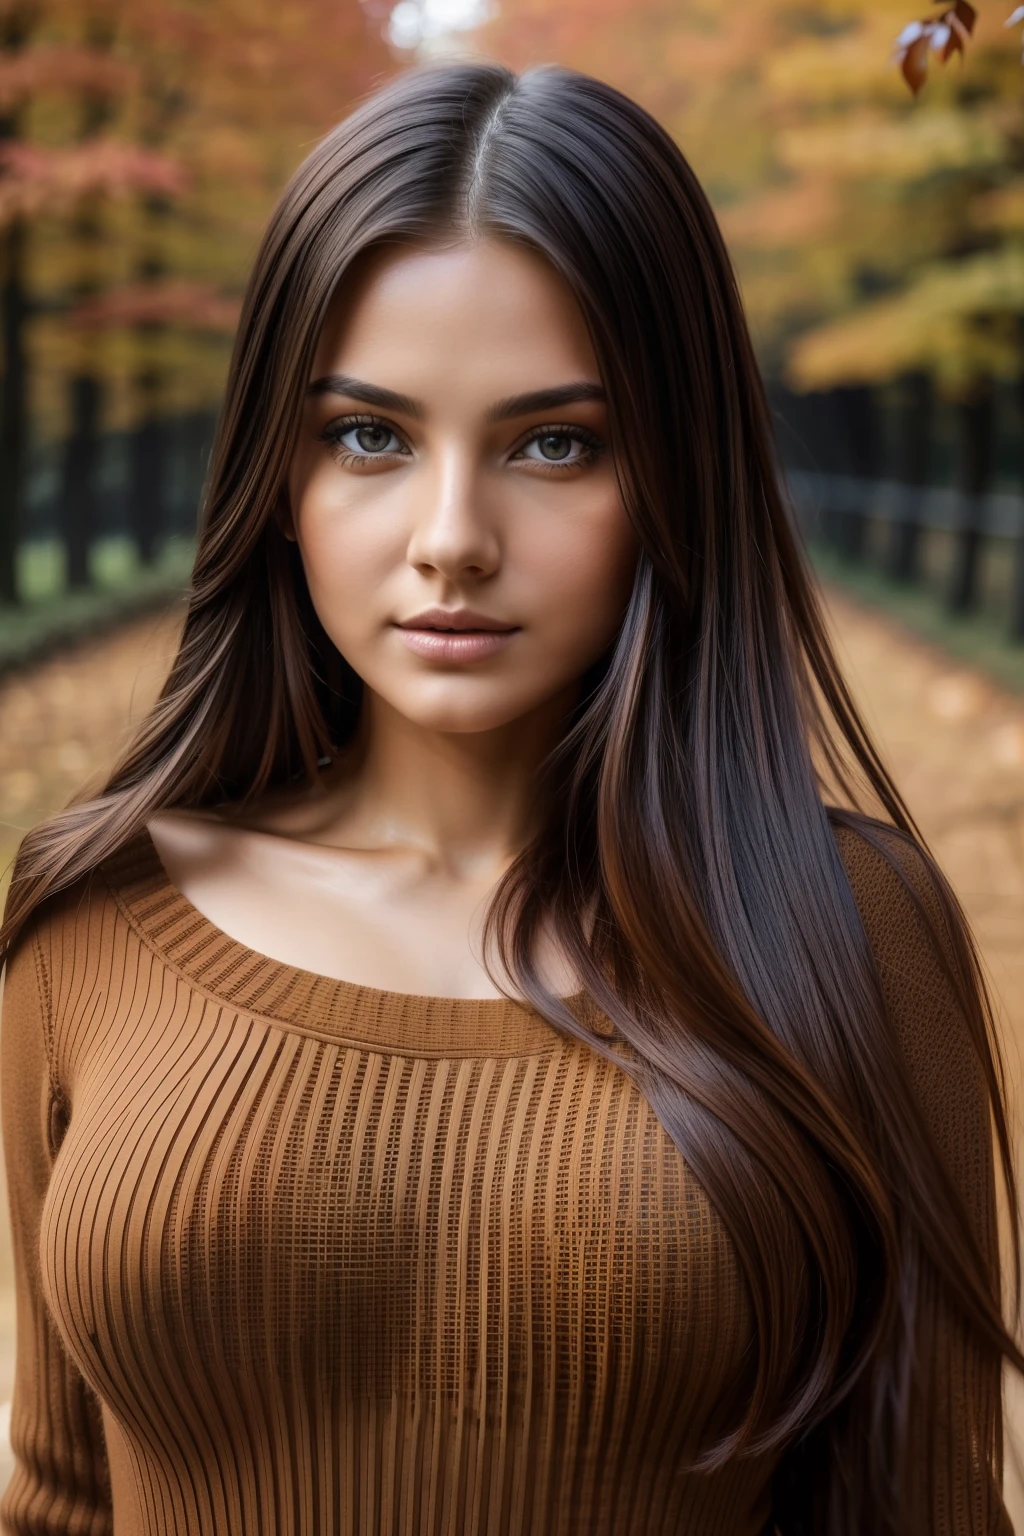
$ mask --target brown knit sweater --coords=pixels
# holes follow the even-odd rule
[[[771,1518],[771,1459],[742,1460],[711,1476],[683,1469],[700,1437],[731,1413],[752,1324],[735,1256],[720,1220],[627,1073],[510,1001],[418,997],[326,979],[259,956],[212,926],[169,882],[147,835],[73,891],[50,903],[20,940],[8,967],[2,1036],[3,1118],[18,1281],[18,1362],[11,1431],[18,1466],[0,1507],[0,1530],[11,1536],[166,1536],[756,1536]],[[986,1108],[964,1025],[899,883],[856,833],[839,841],[921,1093],[990,1252],[994,1241],[993,1180]],[[1008,1530],[998,1487],[999,1375],[973,1357],[937,1301],[932,1334],[941,1391],[919,1460],[939,1536]]]

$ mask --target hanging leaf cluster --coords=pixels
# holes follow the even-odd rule
[[[905,26],[896,41],[894,56],[911,91],[916,95],[926,82],[930,58],[934,52],[944,64],[956,53],[963,57],[966,44],[974,30],[976,11],[968,0],[955,0],[954,5],[942,11],[938,16],[914,21]]]
[[[913,93],[917,95],[927,79],[930,57],[934,52],[944,64],[955,54],[964,57],[965,45],[973,33],[976,16],[975,8],[966,0],[957,0],[953,6],[943,10],[939,16],[912,21],[902,31],[896,41],[894,58]],[[1004,23],[1007,28],[1024,23],[1024,3],[1017,6]],[[1022,62],[1024,62],[1024,45],[1022,45]]]

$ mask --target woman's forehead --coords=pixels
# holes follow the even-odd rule
[[[397,366],[428,376],[470,366],[493,373],[529,371],[571,376],[597,376],[597,365],[587,325],[569,284],[542,255],[520,245],[487,239],[461,245],[392,247],[366,253],[339,286],[320,337],[313,368],[314,378],[332,370],[351,372],[388,358]]]

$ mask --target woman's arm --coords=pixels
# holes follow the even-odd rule
[[[913,1088],[988,1266],[993,1283],[998,1286],[999,1264],[990,1102],[978,1046],[917,902],[940,935],[949,934],[932,873],[919,851],[895,833],[879,834],[912,888],[909,892],[889,859],[858,832],[840,827],[837,841],[877,966],[890,1020],[897,1034]],[[1001,1373],[999,1363],[977,1346],[934,1274],[926,1268],[918,1294],[916,1342],[922,1388],[911,1403],[907,1474],[911,1508],[928,1512],[918,1536],[984,1536],[1013,1532],[1003,1504],[1001,1482]],[[943,942],[942,950],[951,962],[951,947]],[[950,1244],[964,1239],[951,1230]]]
[[[98,1401],[66,1353],[42,1296],[39,1260],[40,1219],[54,1158],[51,1128],[56,1097],[51,1080],[47,1014],[49,986],[35,933],[24,934],[9,961],[5,977],[0,1042],[0,1090],[17,1293],[17,1358],[11,1422],[15,1469],[0,1504],[0,1533],[10,1536],[107,1536],[114,1528],[103,1430]]]

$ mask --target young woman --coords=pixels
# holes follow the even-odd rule
[[[468,64],[409,74],[368,101],[313,152],[287,189],[256,260],[230,374],[184,633],[164,694],[105,787],[24,839],[4,924],[3,1120],[18,1273],[19,1341],[11,1433],[18,1466],[1,1506],[3,1532],[345,1536],[726,1536],[1009,1531],[1001,1498],[1000,1367],[1019,1355],[1001,1320],[990,1120],[1014,1194],[992,1028],[966,923],[871,746],[836,668],[779,485],[769,417],[729,263],[708,204],[676,146],[640,109],[606,86],[572,73]]]

